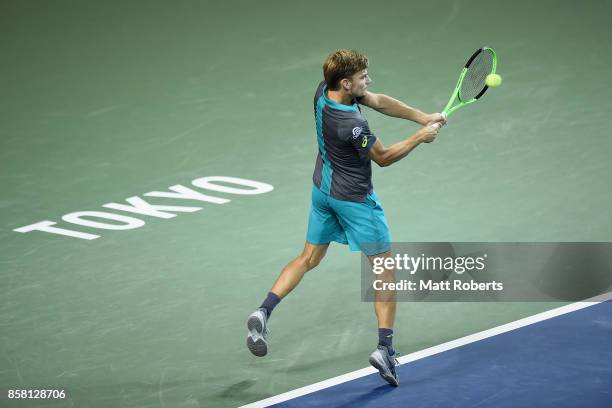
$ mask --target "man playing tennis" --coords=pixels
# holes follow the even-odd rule
[[[391,237],[383,209],[371,183],[371,159],[383,168],[401,160],[420,144],[433,142],[438,133],[438,129],[447,122],[441,113],[426,114],[386,95],[372,93],[367,90],[371,80],[368,74],[368,57],[356,51],[338,50],[327,57],[323,66],[324,80],[318,85],[314,98],[314,107],[318,146],[318,151],[313,178],[312,199],[306,242],[302,253],[285,266],[259,309],[250,315],[247,322],[248,331],[247,346],[255,356],[267,355],[267,323],[275,306],[298,285],[305,273],[320,264],[331,241],[348,244],[351,250],[364,252],[371,262],[377,257],[389,257]],[[379,347],[370,355],[370,362],[387,382],[395,386],[399,384],[395,368],[397,355],[392,346],[392,338],[396,307],[394,293],[376,292],[375,311],[378,322]],[[389,147],[385,147],[371,131],[361,112],[360,104],[367,106],[389,116],[410,120],[424,126],[416,133]],[[380,275],[384,280],[393,280],[393,270]]]

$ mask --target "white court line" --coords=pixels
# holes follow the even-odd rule
[[[398,359],[401,365],[440,353],[507,332],[549,319],[585,308],[607,301],[612,300],[612,291],[580,302],[563,306],[496,327],[473,334],[422,350],[403,356]],[[245,405],[239,408],[254,408],[265,407],[292,399],[359,378],[379,372],[372,367],[368,367],[290,391],[271,397]]]

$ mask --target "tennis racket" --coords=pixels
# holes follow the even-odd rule
[[[497,59],[495,51],[491,48],[487,47],[482,47],[471,55],[460,74],[458,82],[450,99],[443,111],[443,115],[447,117],[460,108],[475,102],[485,93],[488,88],[485,82],[487,76],[496,72]]]

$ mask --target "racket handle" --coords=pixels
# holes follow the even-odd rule
[[[447,121],[448,115],[446,112],[442,112],[441,114],[446,122],[446,119]]]

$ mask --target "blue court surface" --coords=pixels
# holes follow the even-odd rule
[[[507,407],[612,407],[612,297],[609,293],[589,301],[571,304],[402,357],[398,368],[400,388],[389,387],[371,367],[247,405],[251,407]]]

